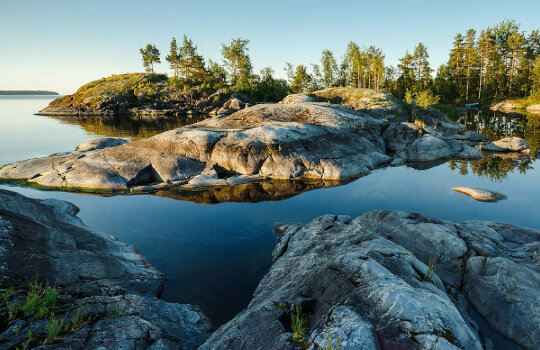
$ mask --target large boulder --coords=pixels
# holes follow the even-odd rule
[[[280,104],[289,104],[300,103],[311,102],[315,102],[318,100],[312,96],[307,95],[303,93],[298,93],[296,94],[292,94],[285,97],[282,101],[278,102]]]
[[[490,105],[490,109],[494,111],[511,112],[515,111],[518,107],[518,102],[517,100],[507,99],[508,100],[497,101],[493,103]]]
[[[524,140],[518,137],[507,137],[497,141],[484,145],[480,148],[484,151],[499,152],[521,152],[526,153],[530,152],[530,147],[528,143]]]
[[[360,111],[377,118],[384,118],[397,121],[404,121],[406,118],[406,113],[400,100],[386,92],[378,90],[348,87],[335,87],[316,91],[309,94],[320,100],[328,101],[332,103],[343,105],[354,110]]]
[[[32,347],[44,343],[51,317],[63,320],[65,328],[53,344],[41,348],[68,349],[82,349],[97,348],[120,349],[166,348],[195,349],[208,337],[211,327],[208,320],[197,306],[169,303],[156,298],[161,294],[164,278],[134,247],[120,242],[111,236],[86,227],[76,215],[78,208],[70,203],[57,200],[34,200],[6,190],[0,190],[0,286],[4,299],[11,302],[0,304],[0,348],[21,348],[30,330],[33,335]],[[37,312],[12,311],[15,303],[22,303],[30,297],[27,285],[32,282],[53,286],[58,294],[57,301],[42,315]],[[77,324],[71,323],[73,319],[79,320]]]
[[[491,347],[491,341],[480,330],[470,311],[471,303],[492,328],[527,349],[537,349],[540,337],[539,284],[538,254],[531,254],[540,248],[539,232],[508,225],[486,222],[468,222],[457,224],[405,212],[378,211],[365,214],[355,219],[345,216],[327,215],[319,217],[306,225],[282,224],[275,227],[278,241],[273,255],[275,262],[256,290],[248,307],[219,329],[202,345],[200,349],[316,349],[336,347],[339,342],[342,349],[482,349]]]
[[[209,119],[146,139],[137,140],[114,147],[81,153],[61,154],[14,163],[0,169],[0,179],[22,179],[34,185],[69,190],[96,192],[148,192],[181,185],[194,187],[223,186],[265,179],[343,180],[355,178],[366,174],[372,169],[389,164],[394,156],[404,161],[429,161],[452,157],[465,158],[480,158],[481,154],[467,145],[466,141],[456,140],[444,131],[428,126],[424,128],[410,123],[395,123],[378,119],[346,107],[323,103],[297,103],[293,104],[262,104],[240,110],[232,115]]]

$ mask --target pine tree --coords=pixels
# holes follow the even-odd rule
[[[508,76],[509,83],[508,92],[510,96],[514,93],[513,84],[515,80],[515,76],[519,70],[518,63],[522,59],[525,52],[525,46],[526,40],[523,34],[522,34],[517,31],[513,31],[509,36],[507,40],[508,47],[510,54],[510,64]]]
[[[144,66],[146,71],[150,73],[154,73],[154,63],[161,63],[160,60],[160,53],[158,49],[153,45],[151,44],[147,44],[147,46],[143,49],[142,47],[140,50],[141,56],[142,54],[143,66]]]
[[[337,79],[338,75],[338,68],[337,63],[334,57],[332,52],[328,50],[324,50],[322,53],[321,63],[322,71],[322,83],[325,88],[330,87],[334,85]]]
[[[540,56],[538,56],[535,61],[535,65],[533,67],[531,71],[531,77],[530,81],[531,89],[531,95],[537,96],[537,98],[540,98]]]
[[[430,83],[431,79],[431,74],[432,70],[430,67],[428,59],[429,57],[426,47],[420,42],[416,47],[413,54],[412,63],[412,68],[414,76],[416,90],[424,89],[428,88],[428,84]]]
[[[415,82],[415,77],[413,69],[413,56],[407,50],[405,56],[399,59],[400,63],[398,64],[398,68],[400,72],[400,75],[398,79],[398,83],[399,87],[398,86],[400,96],[404,96],[405,92],[414,88]]]
[[[452,75],[453,75],[456,87],[458,91],[461,91],[461,85],[462,68],[464,64],[465,59],[464,58],[465,49],[464,48],[463,37],[459,32],[455,37],[453,45],[451,52],[448,66],[449,66]]]
[[[295,72],[291,86],[292,90],[298,93],[300,92],[307,91],[312,79],[311,75],[308,72],[305,66],[303,65],[298,65]]]
[[[248,48],[249,40],[238,38],[231,41],[230,45],[222,44],[222,54],[224,58],[224,62],[229,72],[229,76],[230,84],[237,90],[243,90],[248,89],[251,84],[252,74],[252,66],[250,58],[248,54]]]
[[[173,37],[170,44],[170,50],[169,54],[166,58],[170,65],[170,68],[173,70],[174,74],[175,79],[179,76],[180,64],[181,57],[178,50],[176,39]]]
[[[193,44],[192,40],[188,39],[184,34],[182,46],[179,49],[179,70],[182,77],[187,85],[196,85],[202,83],[207,78],[207,74],[203,57],[197,53],[197,47]]]
[[[469,99],[469,92],[471,80],[471,76],[476,66],[478,58],[477,59],[476,42],[476,31],[473,29],[469,29],[466,34],[465,41],[465,57],[466,79],[466,85],[465,100],[468,101]]]

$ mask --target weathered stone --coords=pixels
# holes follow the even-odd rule
[[[470,302],[494,329],[528,349],[538,349],[540,317],[539,307],[539,259],[537,252],[540,245],[539,232],[498,223],[473,221],[456,224],[410,213],[378,211],[365,214],[353,220],[346,216],[324,215],[306,225],[282,224],[276,227],[278,242],[273,254],[275,263],[259,285],[249,306],[232,320],[221,327],[202,345],[200,349],[297,349],[301,346],[292,340],[289,315],[301,304],[301,312],[306,319],[304,341],[312,349],[327,348],[329,341],[334,347],[340,340],[342,349],[482,349],[491,347],[491,341],[478,332],[476,324],[468,314]],[[438,258],[431,277],[426,265],[432,256]],[[506,241],[514,243],[512,249],[505,246]],[[459,290],[464,286],[465,294]]]
[[[521,152],[526,153],[530,152],[530,148],[528,143],[524,140],[518,137],[507,137],[482,146],[481,148],[483,151],[500,152]]]
[[[310,102],[314,102],[318,101],[314,97],[307,95],[303,93],[299,93],[295,94],[292,94],[285,97],[282,101],[278,102],[280,104],[288,104],[299,103]]]
[[[390,122],[384,118],[370,116],[343,106],[319,102],[315,103],[262,104],[247,108],[228,116],[220,116],[141,140],[137,140],[115,147],[81,153],[61,154],[11,164],[0,169],[0,179],[23,179],[33,184],[65,190],[119,192],[149,192],[177,186],[197,187],[224,186],[264,179],[340,180],[357,178],[381,166],[406,162],[425,162],[454,157],[465,159],[481,158],[482,154],[468,144],[471,140],[461,141],[451,137],[462,128],[450,123],[442,113],[430,110],[423,112],[421,125],[404,122]],[[377,114],[399,112],[392,99],[384,100]],[[368,95],[352,107],[363,105],[366,98],[371,98],[369,109],[376,110],[377,95]]]
[[[92,140],[82,144],[78,145],[75,150],[80,152],[84,152],[113,147],[129,142],[125,139],[119,138],[113,138],[107,137],[105,138],[101,138]]]
[[[506,199],[506,196],[495,192],[484,190],[467,187],[455,187],[451,189],[469,196],[479,201],[494,202],[502,199]]]
[[[38,276],[40,282],[47,282],[55,286],[60,295],[53,311],[59,320],[63,318],[66,326],[79,311],[81,319],[92,319],[73,332],[62,333],[61,343],[37,347],[45,349],[95,349],[99,348],[116,349],[143,349],[158,343],[169,344],[171,348],[194,349],[208,337],[211,327],[208,320],[197,306],[167,303],[159,299],[165,278],[147,262],[133,247],[118,241],[110,235],[89,229],[75,215],[78,210],[73,204],[57,200],[34,200],[6,190],[0,190],[0,290],[14,287],[19,298],[25,297],[20,289]],[[27,339],[28,330],[32,331],[34,339],[42,342],[46,335],[47,319],[28,322],[34,317],[31,313],[8,321],[4,330],[6,319],[2,316],[0,324],[0,348],[15,348]],[[0,314],[7,315],[6,306],[3,302],[0,306]]]

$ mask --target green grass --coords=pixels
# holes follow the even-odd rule
[[[296,304],[295,312],[291,313],[291,325],[293,336],[293,341],[303,344],[306,331],[307,331],[307,317],[302,314],[301,306]]]
[[[53,343],[60,333],[63,327],[64,319],[59,320],[55,318],[55,316],[53,312],[50,317],[50,320],[46,327],[47,336],[46,337],[44,344],[49,344]]]
[[[438,110],[444,114],[452,121],[457,122],[461,114],[463,109],[462,108],[450,105],[441,104],[437,104],[432,106],[434,108]]]

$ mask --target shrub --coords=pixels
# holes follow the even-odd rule
[[[44,344],[51,343],[56,339],[62,329],[64,321],[64,319],[59,320],[55,318],[55,316],[53,312],[50,317],[50,321],[47,325],[46,327],[47,335]]]
[[[424,91],[417,92],[415,95],[415,100],[417,105],[422,108],[426,109],[431,106],[439,103],[440,98],[438,95],[434,95],[428,90],[422,90]]]

